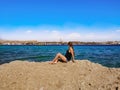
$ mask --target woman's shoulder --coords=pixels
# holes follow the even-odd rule
[[[73,47],[69,47],[69,49],[73,49]]]
[[[69,47],[70,52],[72,50],[73,52],[73,48],[71,47]]]

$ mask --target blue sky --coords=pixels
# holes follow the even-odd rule
[[[77,41],[99,41],[116,40],[120,40],[120,1],[118,0],[1,0],[0,3],[0,38],[2,39],[15,40],[29,40],[50,41],[57,41],[62,39],[64,41],[68,41],[72,40]]]

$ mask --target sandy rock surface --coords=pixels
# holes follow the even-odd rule
[[[120,90],[120,68],[108,68],[96,63],[93,63],[87,60],[76,60],[76,62],[74,63],[70,62],[66,63],[57,62],[59,63],[55,64],[52,65],[47,62],[37,62],[19,61],[14,61],[10,63],[0,65],[0,90]]]

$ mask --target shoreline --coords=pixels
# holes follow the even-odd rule
[[[120,44],[79,44],[77,45],[77,44],[73,46],[120,46]],[[56,44],[48,45],[19,45],[15,44],[13,45],[0,45],[1,46],[66,46],[68,45],[63,45],[59,44],[61,45]]]
[[[30,40],[28,41],[24,40],[26,41],[12,40],[0,40],[0,45],[67,45],[68,42],[66,41],[44,41]],[[74,44],[72,45],[120,45],[120,41],[70,41]]]

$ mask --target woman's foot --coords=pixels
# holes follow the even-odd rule
[[[48,64],[56,64],[58,62],[51,62]]]

